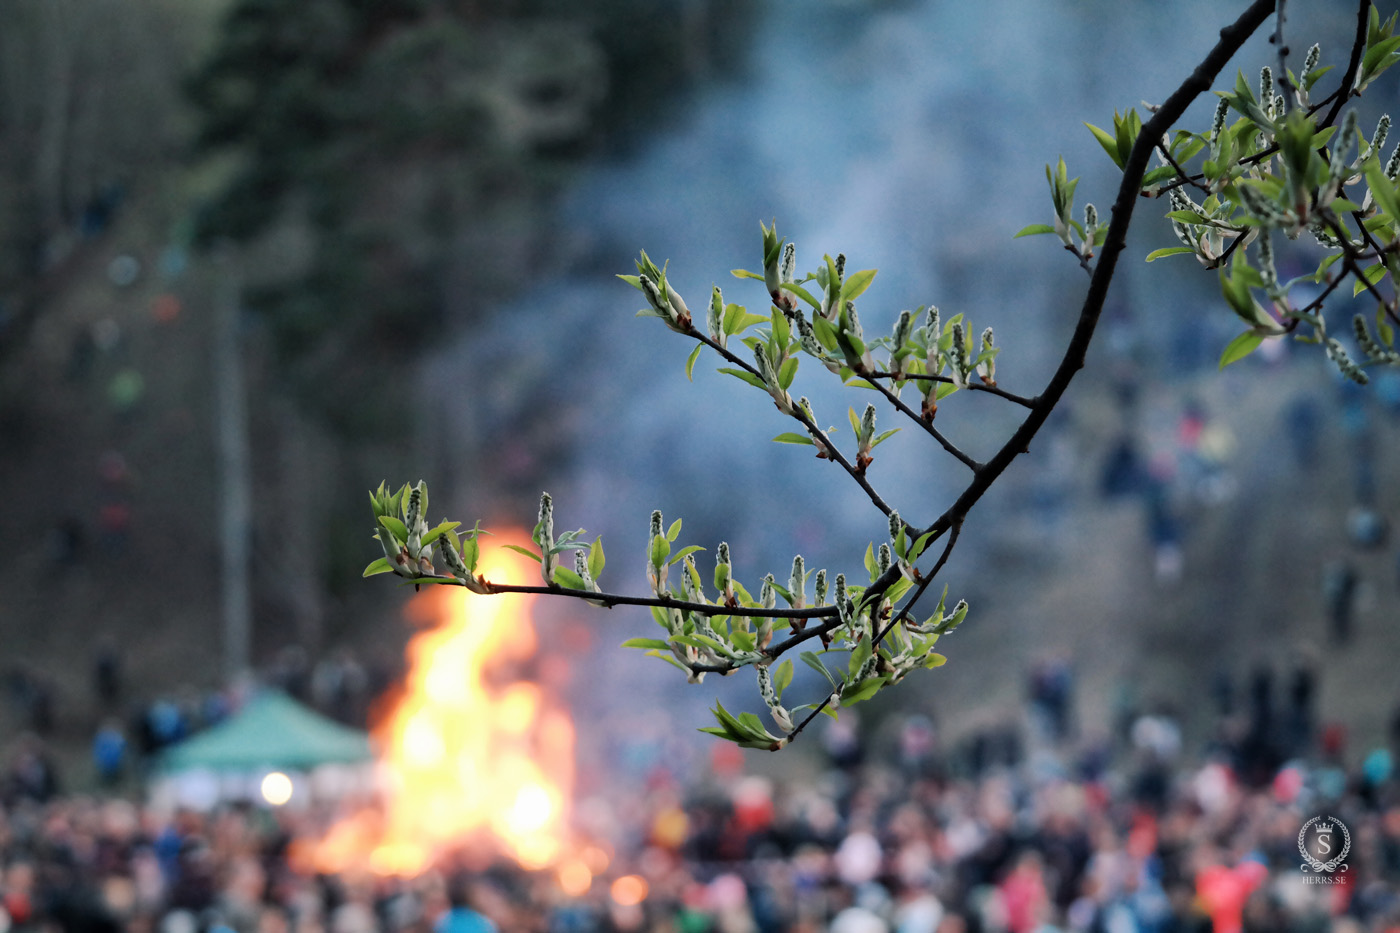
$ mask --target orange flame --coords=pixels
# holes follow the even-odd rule
[[[407,649],[410,670],[402,694],[374,730],[382,769],[383,813],[362,812],[337,823],[326,837],[312,847],[311,862],[325,873],[365,866],[377,874],[413,875],[422,872],[442,853],[486,838],[529,870],[555,864],[565,852],[567,809],[573,778],[574,729],[568,714],[550,703],[537,684],[516,676],[512,669],[535,655],[538,640],[531,620],[532,594],[476,595],[456,587],[429,586],[408,607],[409,616],[436,624],[413,637]],[[538,565],[501,545],[505,543],[529,544],[520,534],[483,538],[479,573],[491,582],[519,584],[538,581]]]

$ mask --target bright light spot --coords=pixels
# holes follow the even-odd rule
[[[625,907],[638,905],[646,899],[648,892],[647,882],[638,875],[627,875],[616,879],[611,886],[610,892],[613,900],[618,904]]]
[[[289,776],[280,772],[271,772],[264,777],[261,783],[260,789],[263,799],[270,805],[279,807],[288,803],[293,795],[293,784]]]
[[[537,784],[527,784],[519,789],[509,815],[508,820],[511,829],[517,833],[524,834],[535,832],[548,824],[554,814],[554,805],[547,790]]]
[[[569,897],[580,897],[586,894],[592,886],[593,874],[581,859],[571,859],[563,864],[559,869],[557,875],[560,888]]]
[[[374,736],[381,750],[380,770],[384,806],[346,815],[302,857],[314,870],[331,873],[366,867],[381,875],[414,876],[464,844],[477,845],[488,836],[526,869],[555,869],[573,850],[565,844],[573,774],[574,728],[569,717],[540,685],[500,677],[537,652],[538,640],[531,617],[534,595],[512,594],[484,597],[447,587],[430,587],[413,599],[407,614],[421,627],[406,650],[410,664],[402,696],[376,726]],[[529,540],[520,534],[505,534],[484,540],[479,573],[498,583],[526,583],[538,579],[539,565],[502,546],[502,539],[525,546]],[[595,878],[600,872],[586,856],[582,863]]]
[[[610,858],[607,852],[596,846],[590,846],[581,853],[582,860],[594,875],[599,875],[606,871],[610,863]]]
[[[440,761],[444,753],[444,745],[441,737],[430,722],[420,716],[410,720],[405,728],[404,737],[404,745],[412,762],[424,767],[431,767]]]

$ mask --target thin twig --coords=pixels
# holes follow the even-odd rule
[[[881,383],[872,381],[871,384],[901,413],[919,425],[942,446],[944,450],[953,456],[975,473],[981,468],[981,464],[950,441],[929,421],[924,419],[905,404],[891,391]]]
[[[630,605],[677,609],[707,616],[733,616],[788,619],[833,617],[837,615],[836,607],[794,609],[730,606],[720,603],[712,604],[655,596],[647,597],[594,592],[553,586],[505,584],[496,584],[482,580],[491,595],[514,593],[573,597],[599,603],[608,608],[617,605]],[[445,580],[439,577],[418,579],[425,582]],[[452,584],[442,583],[442,585],[462,585],[454,578]]]
[[[827,458],[840,465],[865,492],[871,501],[884,515],[889,516],[893,510],[870,484],[862,472],[847,460],[819,427],[809,419],[799,406],[794,406],[791,416],[805,427],[816,442],[822,445],[818,449],[826,454]],[[748,372],[761,380],[762,376],[756,369],[711,338],[692,326],[688,335],[708,346],[728,361]]]
[[[1359,261],[1359,255],[1351,243],[1349,234],[1336,218],[1328,214],[1323,217],[1324,222],[1333,230],[1341,244],[1343,262],[1347,268],[1377,300],[1384,305],[1387,301],[1384,295],[1365,276]]]
[[[1359,0],[1356,32],[1346,72],[1338,89],[1322,100],[1310,106],[1307,111],[1309,117],[1331,103],[1331,108],[1318,126],[1319,130],[1332,126],[1341,108],[1351,96],[1351,90],[1365,48],[1371,0]],[[1240,160],[1240,165],[1251,165],[1269,158],[1279,150],[1278,144],[1274,143],[1259,152]],[[1205,175],[1198,173],[1163,184],[1156,196],[1182,185],[1199,181]]]
[[[878,649],[879,645],[896,624],[905,619],[926,590],[946,563],[956,543],[961,527],[960,523],[954,526],[942,553],[933,568],[921,580],[914,592],[897,614],[888,622],[874,638],[871,643],[872,653]],[[805,717],[787,737],[788,744],[792,741],[835,699],[839,698],[839,690],[833,690]]]
[[[1283,89],[1286,105],[1301,105],[1301,100],[1298,95],[1298,89],[1293,84],[1289,77],[1286,61],[1289,50],[1284,41],[1284,29],[1286,18],[1286,0],[1277,0],[1275,15],[1275,31],[1270,40],[1276,47],[1278,60],[1278,74],[1275,79],[1279,87]],[[1266,108],[1270,102],[1262,102]]]
[[[910,612],[948,560],[960,534],[961,522],[953,526],[943,551],[933,568],[920,581],[913,594],[900,610],[876,635],[872,642],[872,649],[877,648],[895,625],[907,618]]]
[[[887,371],[876,371],[863,375],[867,379],[873,382],[879,379],[892,379],[916,381],[932,381],[942,383],[953,384],[954,380],[949,377],[940,375],[914,374],[902,373],[897,375]],[[974,391],[986,392],[1027,408],[1033,408],[1035,400],[1026,398],[1007,391],[995,386],[979,383],[968,383],[964,388]]]
[[[1346,102],[1352,95],[1352,90],[1365,47],[1368,30],[1369,13],[1372,5],[1371,0],[1359,0],[1357,18],[1356,31],[1347,69],[1343,77],[1336,96],[1329,111],[1320,128],[1324,128],[1331,125]]]
[[[1023,453],[1067,389],[1075,374],[1083,367],[1085,356],[1100,318],[1120,253],[1126,247],[1126,236],[1153,146],[1196,98],[1207,91],[1221,69],[1272,12],[1274,0],[1255,0],[1233,24],[1221,30],[1219,41],[1192,74],[1172,93],[1143,127],[1127,159],[1106,238],[1074,332],[1057,369],[1027,417],[997,453],[987,461],[957,499],[927,530],[938,532],[946,531],[962,520],[1013,461]]]
[[[1159,141],[1156,147],[1170,165],[1177,173],[1180,178],[1208,195],[1212,193],[1209,188],[1192,179],[1163,142]]]
[[[1322,309],[1325,301],[1346,278],[1345,274],[1335,276],[1329,280],[1327,286],[1320,295],[1307,305],[1292,314],[1305,314]],[[1296,327],[1297,321],[1296,317],[1292,323]]]

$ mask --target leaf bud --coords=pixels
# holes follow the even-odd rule
[[[713,286],[707,321],[708,330],[712,339],[722,347],[726,345],[727,336],[724,331],[723,324],[724,304],[721,289],[717,286]]]
[[[794,607],[799,608],[805,605],[805,595],[806,577],[805,564],[802,555],[796,555],[793,560],[789,581],[788,589]]]
[[[1320,58],[1320,44],[1313,44],[1306,54],[1300,74],[1300,80],[1306,78],[1317,65]]]

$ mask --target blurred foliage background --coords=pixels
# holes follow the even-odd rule
[[[540,487],[556,490],[561,526],[604,531],[610,556],[637,553],[650,509],[683,516],[696,544],[727,537],[753,580],[803,550],[810,566],[853,566],[881,526],[836,478],[766,441],[776,430],[762,396],[706,373],[684,382],[684,348],[632,318],[631,291],[612,280],[639,247],[672,262],[672,279],[695,306],[713,281],[753,305],[726,270],[756,264],[757,218],[778,215],[805,266],[826,250],[881,269],[866,328],[929,300],[998,328],[1002,384],[1029,395],[1049,371],[1082,295],[1083,273],[1050,248],[1009,237],[1049,212],[1039,167],[1063,151],[1088,198],[1108,204],[1113,168],[1081,126],[1173,88],[1221,23],[1216,3],[1182,3],[1168,44],[1138,3],[996,4],[975,15],[936,0],[817,4],[801,11],[735,0],[475,2],[444,0],[10,0],[0,36],[0,468],[9,556],[0,565],[0,675],[9,686],[0,716],[23,727],[36,689],[50,697],[54,733],[84,740],[104,710],[89,686],[98,655],[121,655],[131,703],[220,683],[220,416],[221,310],[231,310],[248,405],[253,663],[266,673],[350,649],[387,685],[400,661],[402,592],[359,580],[373,552],[364,489],[424,476],[454,517],[530,524]],[[1282,347],[1219,377],[1213,363],[1233,327],[1209,276],[1183,264],[1127,262],[1086,372],[1036,450],[976,512],[950,572],[974,608],[951,664],[895,698],[977,726],[1018,714],[1026,672],[1049,657],[1072,661],[1088,727],[1106,729],[1125,710],[1165,704],[1186,718],[1216,684],[1241,686],[1248,671],[1321,670],[1321,712],[1374,739],[1390,722],[1396,613],[1396,386],[1382,381],[1365,395],[1338,386],[1323,364]],[[658,691],[680,687],[636,669],[611,646],[651,625],[641,616],[561,622],[567,652],[600,648],[586,683],[622,675]],[[893,440],[872,475],[917,505],[953,489],[951,471]],[[938,416],[979,454],[1015,416],[962,398]],[[1350,44],[1343,7],[1320,2],[1289,21],[1335,60]],[[1168,242],[1149,209],[1131,250]],[[623,699],[593,689],[587,702],[626,721]],[[618,589],[641,580],[622,557],[609,564]],[[1240,59],[1247,73],[1272,55],[1261,38]],[[676,724],[701,725],[709,685]],[[1369,96],[1395,100],[1394,80]]]

